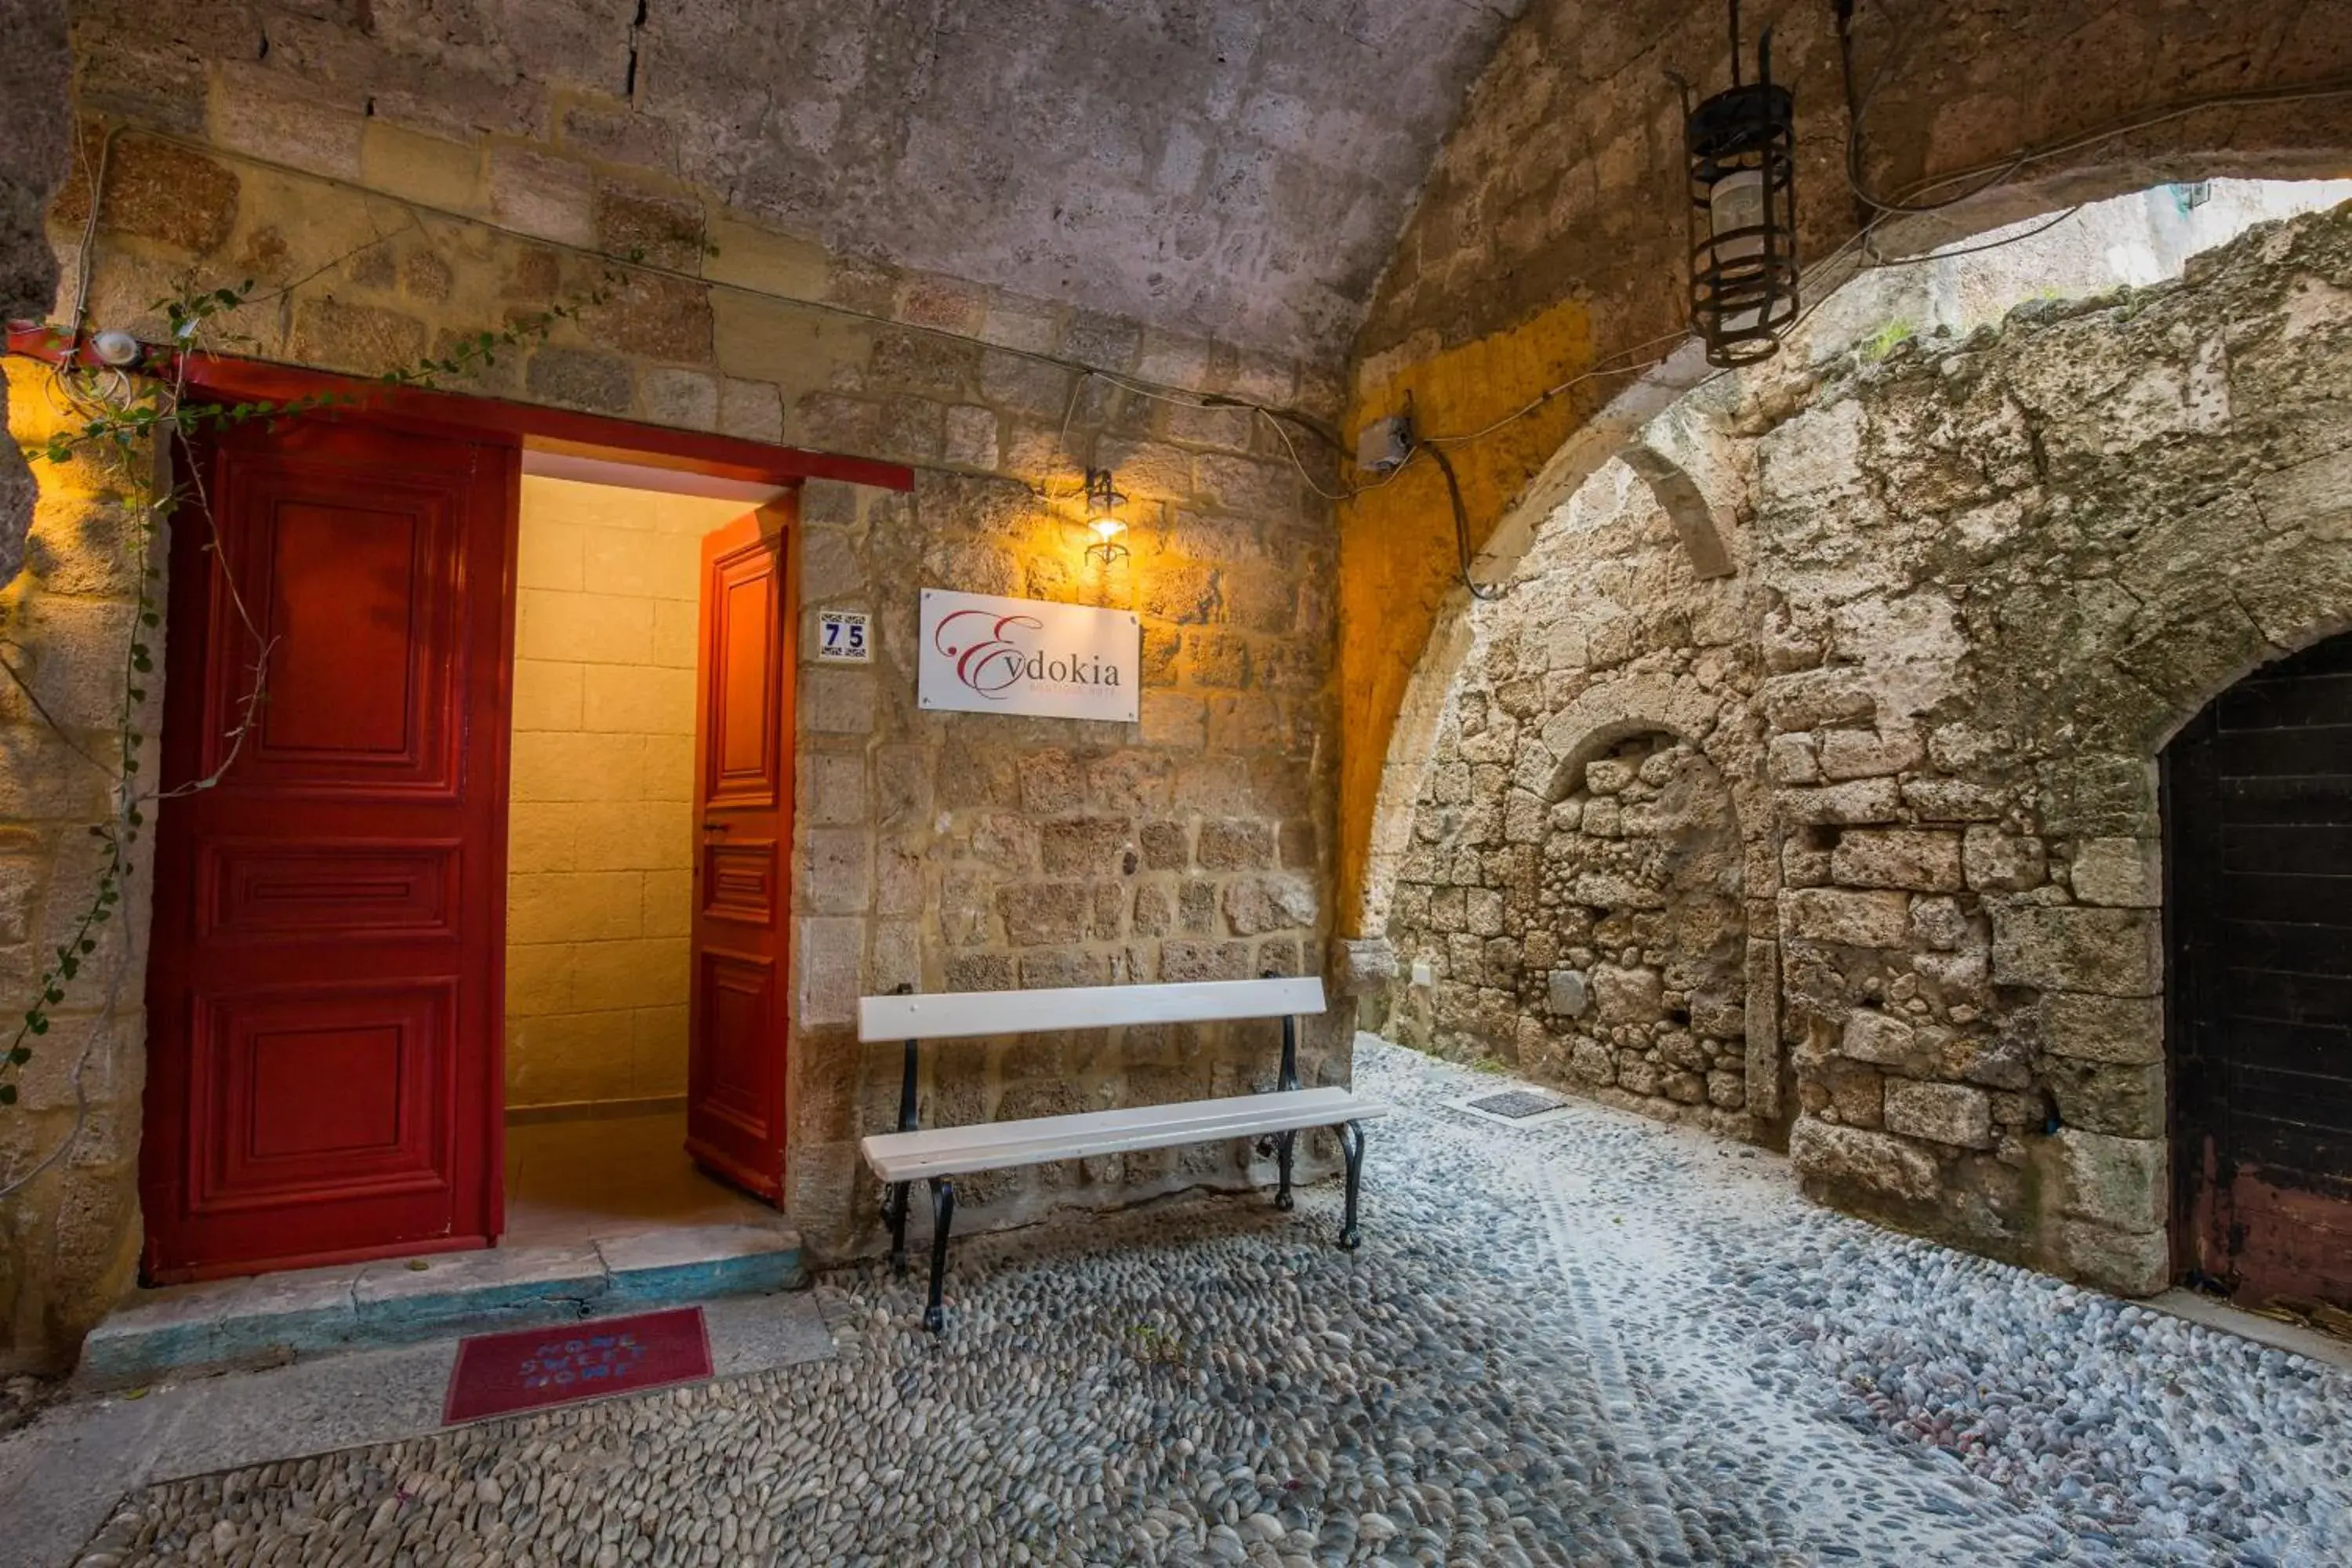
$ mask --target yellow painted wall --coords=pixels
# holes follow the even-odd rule
[[[748,506],[527,476],[520,513],[509,853],[506,1065],[510,1107],[675,1097],[685,1092],[692,767],[699,537]]]
[[[1459,580],[1454,525],[1443,475],[1435,463],[1423,456],[1383,487],[1359,495],[1339,509],[1339,681],[1342,742],[1337,904],[1343,934],[1354,934],[1383,762],[1401,703],[1443,605]],[[1453,347],[1419,353],[1412,342],[1360,366],[1345,430],[1403,410],[1409,395],[1417,429],[1424,436],[1468,435],[1485,428],[1580,374],[1593,361],[1591,323],[1581,305],[1566,300],[1512,328]],[[1515,498],[1589,411],[1604,402],[1616,383],[1605,380],[1567,394],[1475,440],[1445,448],[1461,481],[1474,551],[1485,542]]]

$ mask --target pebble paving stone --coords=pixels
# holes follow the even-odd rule
[[[839,1352],[831,1363],[478,1425],[400,1443],[158,1486],[129,1498],[89,1545],[82,1564],[827,1564],[1849,1563],[2352,1563],[2352,1377],[2299,1358],[1804,1205],[1773,1157],[1580,1103],[1538,1128],[1509,1128],[1444,1106],[1493,1080],[1367,1040],[1358,1082],[1401,1110],[1370,1129],[1363,1249],[1336,1250],[1337,1192],[1307,1190],[1295,1216],[1228,1197],[1197,1197],[958,1245],[945,1336],[919,1331],[919,1278],[846,1269],[818,1287]]]

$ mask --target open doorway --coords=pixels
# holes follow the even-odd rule
[[[587,479],[579,466],[526,454],[519,514],[509,827],[505,1087],[507,1246],[559,1245],[676,1226],[780,1223],[775,1212],[742,1188],[773,1195],[761,1177],[688,1146],[698,1023],[695,991],[697,860],[734,849],[707,809],[710,770],[698,768],[697,730],[708,728],[714,625],[706,563],[715,535],[759,531],[760,504],[777,500],[775,489],[698,479],[602,465]],[[769,689],[753,707],[772,714],[781,693]]]
[[[789,543],[799,480],[813,474],[905,489],[906,469],[445,394],[373,389],[307,372],[215,357],[192,378],[204,396],[297,400],[332,391],[349,400],[329,414],[238,426],[194,453],[203,525],[173,528],[163,773],[181,782],[159,809],[142,1142],[143,1282],[154,1285],[754,1217],[779,1225],[774,1210],[694,1173],[698,1167],[772,1204],[782,1191],[794,615]],[[525,540],[523,489],[539,500]]]

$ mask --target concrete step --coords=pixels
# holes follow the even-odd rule
[[[407,1344],[446,1335],[564,1321],[717,1298],[797,1288],[805,1284],[800,1234],[785,1226],[720,1225],[634,1233],[573,1246],[486,1249],[289,1272],[135,1292],[87,1338],[76,1382],[95,1390],[152,1383],[168,1373],[275,1364],[318,1353]]]

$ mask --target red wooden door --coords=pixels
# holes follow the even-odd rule
[[[792,837],[793,596],[788,564],[789,498],[716,531],[703,541],[696,752],[697,848],[690,995],[688,1152],[703,1168],[773,1203],[782,1201],[785,1127],[788,1011],[787,884]]]
[[[159,1282],[488,1244],[501,1227],[501,1000],[512,549],[519,495],[518,451],[450,437],[373,428],[346,418],[231,431],[196,460],[214,527],[190,514],[173,531],[163,779],[172,786],[219,773],[216,785],[164,801],[159,819],[142,1176],[149,1279]],[[235,738],[259,647],[267,647],[267,697],[241,741]]]

